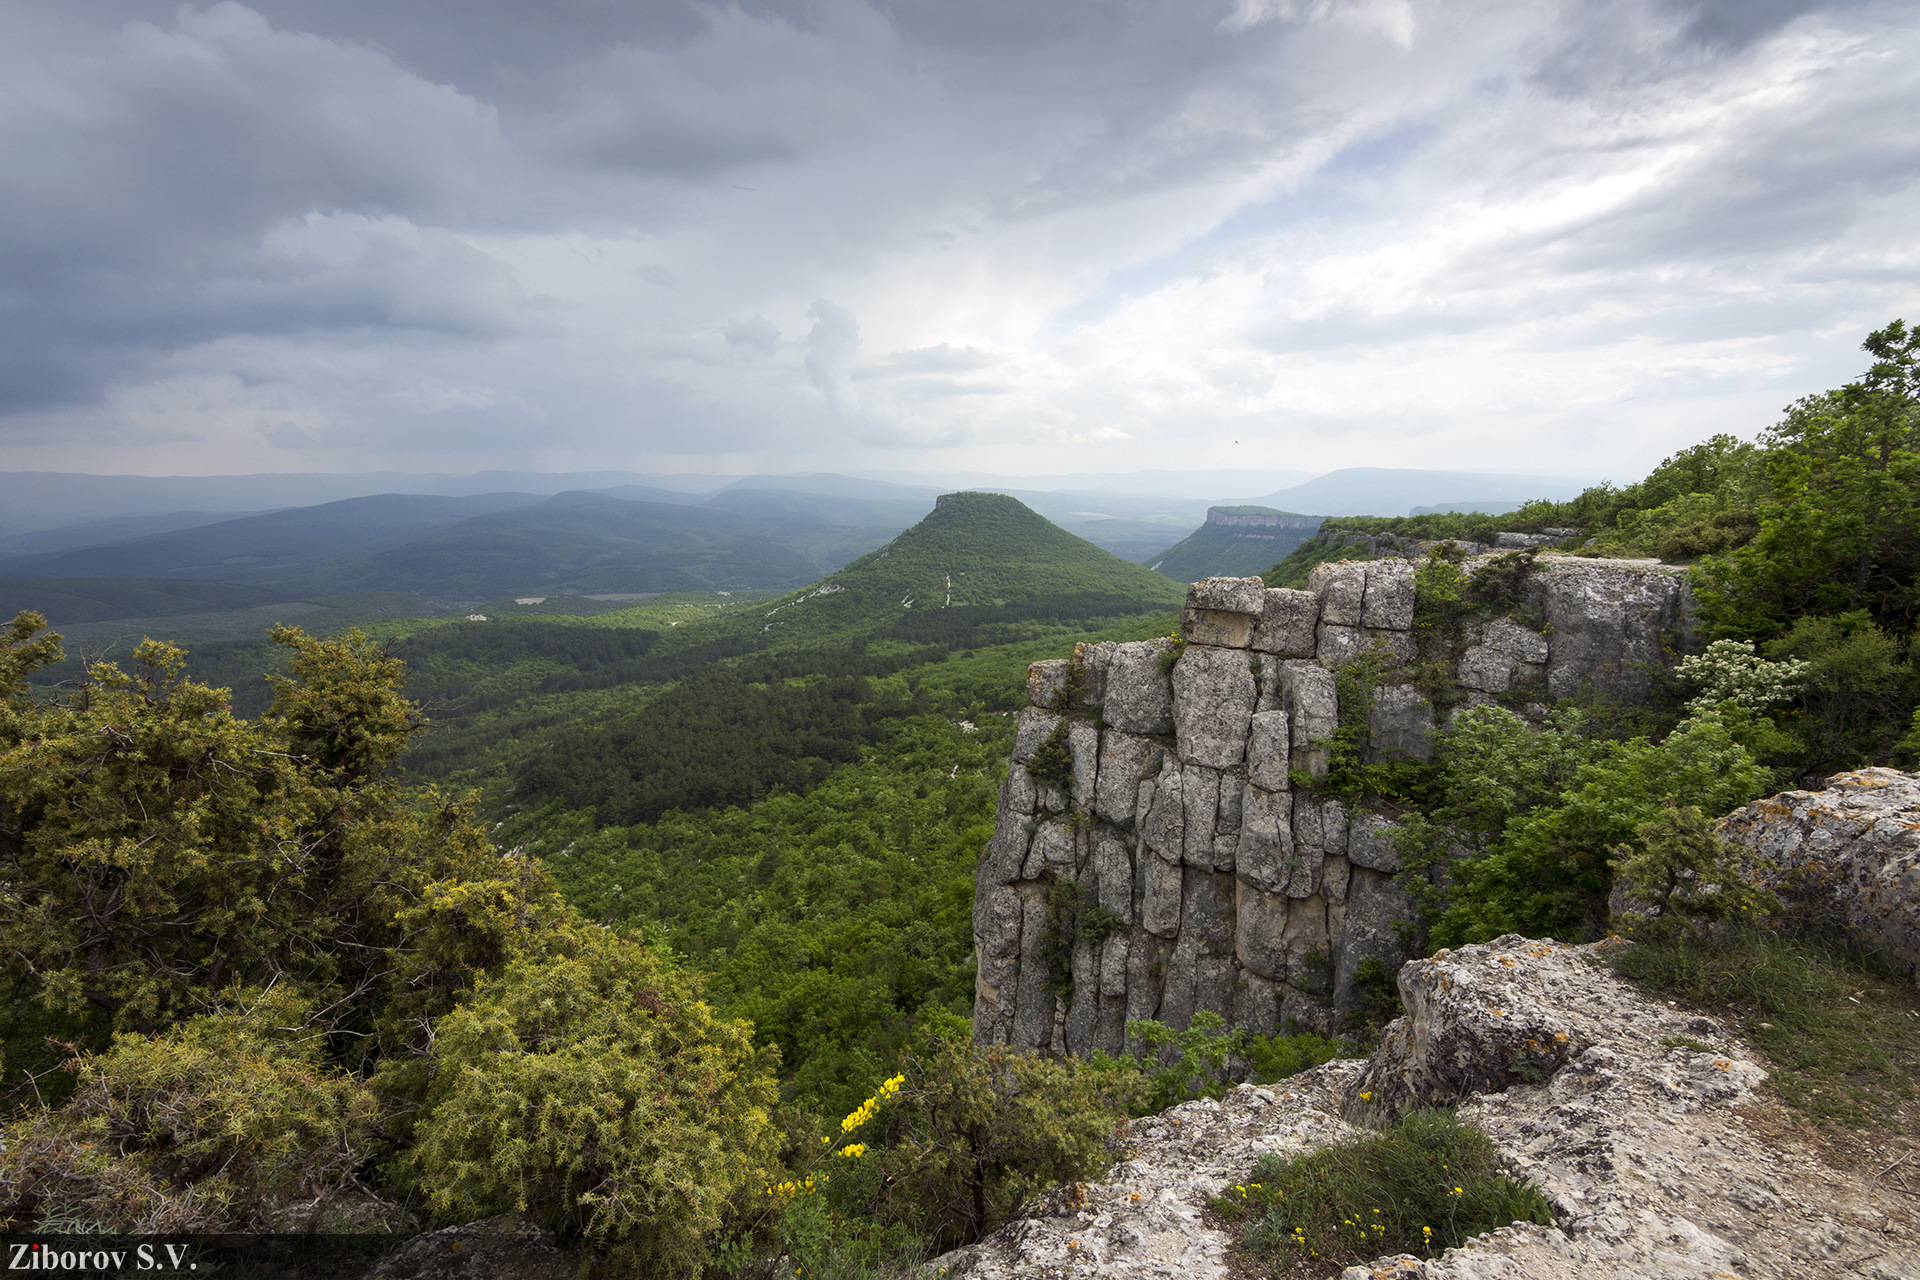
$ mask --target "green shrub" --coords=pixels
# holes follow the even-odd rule
[[[1427,1258],[1513,1221],[1553,1222],[1550,1207],[1537,1188],[1501,1175],[1494,1148],[1485,1134],[1446,1111],[1410,1111],[1378,1133],[1365,1133],[1340,1144],[1291,1158],[1270,1153],[1260,1157],[1247,1183],[1230,1188],[1212,1204],[1224,1217],[1243,1223],[1241,1245],[1279,1273],[1322,1276],[1378,1256],[1404,1252]]]
[[[470,999],[438,1024],[434,1052],[435,1078],[407,1165],[442,1221],[462,1221],[519,1208],[567,1238],[582,1237],[610,1251],[621,1265],[658,1275],[697,1275],[728,1197],[772,1168],[776,1137],[768,1114],[776,1093],[769,1070],[751,1049],[749,1025],[717,1019],[688,976],[647,948],[586,925],[477,986]]]
[[[1179,1031],[1152,1019],[1128,1021],[1125,1028],[1130,1042],[1139,1044],[1142,1050],[1134,1059],[1147,1074],[1150,1090],[1141,1098],[1137,1114],[1156,1113],[1178,1103],[1198,1097],[1220,1097],[1235,1080],[1234,1058],[1244,1064],[1243,1074],[1257,1083],[1269,1083],[1311,1068],[1338,1056],[1337,1043],[1313,1032],[1263,1036],[1241,1029],[1228,1031],[1223,1016],[1204,1009],[1193,1014],[1188,1030]]]
[[[1063,717],[1048,736],[1030,754],[1027,764],[1028,771],[1037,781],[1064,789],[1071,785],[1073,774],[1073,761],[1069,737],[1071,721]]]
[[[1767,864],[1742,847],[1720,841],[1714,833],[1714,825],[1697,807],[1668,801],[1654,818],[1635,827],[1640,844],[1616,848],[1615,877],[1626,884],[1631,895],[1654,906],[1663,919],[1675,916],[1714,921],[1762,915],[1780,910],[1780,900],[1755,881]]]
[[[58,1110],[40,1110],[7,1126],[0,1148],[0,1201],[32,1203],[39,1222],[123,1232],[227,1232],[323,1225],[275,1217],[293,1202],[308,1202],[318,1214],[328,1193],[340,1190],[372,1152],[379,1105],[367,1085],[320,1061],[320,1038],[302,1033],[311,1011],[289,993],[230,992],[227,1011],[188,1019],[156,1035],[121,1034],[104,1053],[83,1055],[73,1063],[80,1079],[71,1100]]]
[[[1047,1058],[999,1045],[976,1051],[956,1038],[907,1063],[903,1087],[881,1110],[877,1148],[834,1174],[851,1191],[858,1179],[860,1206],[883,1226],[904,1223],[941,1251],[973,1241],[1010,1219],[1029,1196],[1053,1185],[1096,1178],[1126,1151],[1127,1119],[1148,1087],[1133,1065]]]

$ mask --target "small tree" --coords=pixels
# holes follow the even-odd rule
[[[1624,883],[1629,900],[1638,899],[1650,903],[1661,917],[1681,916],[1698,920],[1724,920],[1779,911],[1781,902],[1759,882],[1767,866],[1754,858],[1750,852],[1717,839],[1712,822],[1696,807],[1669,799],[1656,817],[1635,827],[1640,845],[1613,848],[1615,879]]]

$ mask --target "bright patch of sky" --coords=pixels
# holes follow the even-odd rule
[[[1064,472],[1387,465],[1633,478],[1668,453],[1719,431],[1753,436],[1794,399],[1858,374],[1860,338],[1897,315],[1920,321],[1920,10],[1907,3],[1762,0],[1164,0],[1139,4],[818,0],[613,6],[570,0],[257,0],[249,4],[75,0],[0,12],[0,469],[185,474],[261,471],[482,470]]]

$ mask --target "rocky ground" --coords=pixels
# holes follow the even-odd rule
[[[1668,1278],[1853,1277],[1892,1280],[1920,1276],[1920,1215],[1905,1182],[1911,1147],[1882,1135],[1832,1136],[1800,1124],[1756,1090],[1766,1075],[1732,1027],[1641,994],[1612,974],[1594,949],[1508,937],[1409,964],[1401,977],[1408,1010],[1370,1060],[1332,1063],[1276,1086],[1235,1088],[1221,1101],[1190,1102],[1136,1125],[1137,1151],[1099,1183],[1066,1188],[1036,1206],[1035,1215],[932,1264],[931,1275],[986,1280],[1050,1277],[1222,1277],[1246,1272],[1225,1231],[1207,1222],[1206,1201],[1247,1176],[1260,1153],[1303,1151],[1344,1137],[1361,1090],[1395,1103],[1452,1101],[1488,1132],[1512,1172],[1537,1182],[1555,1207],[1556,1227],[1512,1226],[1428,1262],[1401,1256],[1347,1269],[1341,1279],[1490,1280],[1494,1277]]]

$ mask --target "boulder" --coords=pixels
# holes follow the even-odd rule
[[[1255,709],[1257,690],[1246,651],[1190,645],[1174,668],[1172,676],[1176,749],[1183,762],[1221,768],[1239,764],[1244,757],[1249,721]]]
[[[1084,813],[1093,812],[1096,802],[1097,769],[1099,762],[1099,729],[1090,721],[1075,719],[1069,723],[1069,743],[1073,761],[1073,772],[1069,796],[1074,806]]]
[[[1650,688],[1649,670],[1667,662],[1670,648],[1685,644],[1693,625],[1692,598],[1684,580],[1685,569],[1649,561],[1593,560],[1542,555],[1528,583],[1528,596],[1544,613],[1550,637],[1550,654],[1546,671],[1548,693],[1555,699],[1576,695],[1584,686],[1626,701],[1643,702]]]
[[[590,1264],[592,1256],[579,1249],[561,1249],[554,1235],[521,1212],[509,1212],[491,1218],[418,1235],[365,1273],[365,1280],[572,1280]]]
[[[1183,891],[1183,875],[1181,865],[1158,856],[1146,856],[1139,859],[1139,870],[1142,880],[1141,926],[1148,932],[1163,938],[1173,938],[1180,929]]]
[[[1361,968],[1369,959],[1377,960],[1389,975],[1399,968],[1410,952],[1401,930],[1415,915],[1412,900],[1395,876],[1350,863],[1338,938],[1332,949],[1331,995],[1335,1009],[1342,1012],[1352,1009],[1358,1001],[1357,977]]]
[[[1035,707],[1028,707],[1021,712],[1016,722],[1015,740],[1011,755],[1014,762],[1024,765],[1028,762],[1033,752],[1048,739],[1061,722],[1062,717],[1054,712]]]
[[[1316,653],[1317,661],[1329,671],[1335,671],[1360,659],[1370,646],[1370,636],[1358,626],[1342,625],[1324,621],[1318,627]]]
[[[1367,563],[1363,561],[1339,561],[1324,563],[1313,567],[1309,574],[1308,589],[1319,601],[1320,622],[1355,627],[1363,625]]]
[[[1288,792],[1274,792],[1250,785],[1244,795],[1235,870],[1241,879],[1256,888],[1269,893],[1283,893],[1292,873],[1289,865],[1293,856],[1292,819],[1292,798]]]
[[[1068,695],[1069,665],[1068,660],[1046,660],[1030,664],[1026,678],[1026,690],[1031,706],[1053,710],[1066,710]]]
[[[1346,855],[1351,865],[1391,874],[1401,870],[1401,863],[1394,839],[1399,830],[1398,826],[1377,813],[1359,813],[1352,816],[1348,829]]]
[[[1269,980],[1284,981],[1288,973],[1287,942],[1287,922],[1290,899],[1283,895],[1265,891],[1250,884],[1243,877],[1236,887],[1235,949],[1240,963],[1247,971]]]
[[[1365,627],[1405,631],[1412,629],[1415,603],[1414,565],[1407,560],[1390,559],[1371,562],[1367,565],[1362,612],[1362,623]]]
[[[1188,765],[1182,771],[1182,799],[1184,810],[1184,859],[1190,865],[1212,868],[1214,859],[1214,849],[1221,789],[1220,771],[1196,765]]]
[[[1898,968],[1920,986],[1920,776],[1882,767],[1833,775],[1821,792],[1791,791],[1756,801],[1722,820],[1717,831],[1721,839],[1748,849],[1777,868],[1766,879],[1792,913],[1817,926],[1835,927]]]
[[[1158,776],[1142,787],[1142,794],[1147,800],[1145,811],[1138,823],[1141,842],[1164,859],[1177,864],[1184,856],[1186,823],[1182,772],[1177,762],[1167,759]]]
[[[1263,608],[1264,583],[1258,578],[1222,578],[1207,578],[1190,586],[1182,620],[1182,635],[1192,644],[1245,649],[1251,642],[1256,621]]]
[[[1313,593],[1283,588],[1269,588],[1264,593],[1262,606],[1253,631],[1251,647],[1259,651],[1283,657],[1309,658],[1315,655],[1316,629],[1319,618],[1319,600]]]
[[[1135,734],[1161,735],[1173,733],[1171,681],[1162,659],[1170,650],[1171,641],[1157,640],[1117,644],[1107,661],[1101,706],[1102,718],[1108,727]]]

